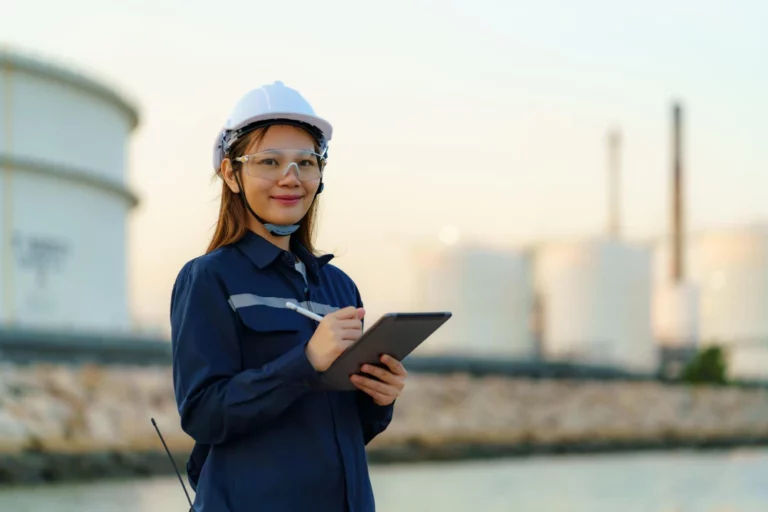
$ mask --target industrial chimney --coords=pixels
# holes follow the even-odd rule
[[[682,136],[683,129],[682,108],[679,102],[672,102],[671,162],[672,169],[670,271],[668,282],[658,288],[653,304],[654,314],[654,331],[661,344],[660,351],[662,371],[666,372],[673,367],[680,368],[695,354],[699,339],[700,313],[699,309],[700,293],[697,284],[688,280],[685,274],[685,240],[684,217],[683,145]]]
[[[684,279],[684,248],[683,205],[682,132],[682,109],[679,103],[673,103],[673,110],[672,156],[673,176],[672,205],[672,256],[671,279],[673,283],[681,283]]]
[[[618,239],[620,236],[620,152],[621,136],[618,129],[611,129],[608,134],[608,231],[611,238]]]

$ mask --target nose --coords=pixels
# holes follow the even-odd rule
[[[285,169],[282,177],[278,183],[282,186],[291,186],[300,185],[299,174],[299,167],[295,162],[291,162]]]

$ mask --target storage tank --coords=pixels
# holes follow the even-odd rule
[[[768,301],[768,226],[745,226],[704,232],[696,236],[697,279],[701,288],[700,332],[702,345],[720,344],[728,347],[730,375],[747,378],[768,376]]]
[[[474,246],[454,246],[437,249],[417,249],[416,260],[414,310],[451,311],[454,316],[421,346],[419,351],[446,354],[487,356],[496,355],[527,359],[535,353],[531,322],[533,307],[533,287],[530,257],[523,252],[500,250]]]
[[[724,342],[755,342],[761,340],[768,343],[768,230],[764,227],[747,227],[702,233],[696,239],[698,279],[701,287],[701,336],[704,341],[720,340]]]
[[[535,271],[536,287],[543,308],[542,327],[543,352],[545,357],[556,360],[569,360],[600,364],[619,365],[631,369],[648,371],[655,369],[658,358],[651,327],[651,251],[643,247],[634,247],[612,239],[597,239],[560,242],[545,244],[536,249]]]
[[[74,71],[19,53],[0,50],[0,288],[0,321],[8,326],[37,328],[112,331],[129,327],[126,257],[126,216],[139,201],[126,185],[127,142],[138,121],[137,110],[111,89]]]

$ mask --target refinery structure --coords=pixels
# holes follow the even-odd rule
[[[672,193],[668,235],[651,241],[629,243],[621,238],[618,202],[618,136],[614,131],[609,138],[609,176],[608,227],[606,235],[588,239],[545,241],[513,251],[454,246],[428,253],[420,250],[417,260],[419,280],[414,310],[451,310],[454,314],[451,327],[428,341],[424,349],[439,354],[483,355],[491,353],[554,360],[611,365],[644,372],[656,371],[667,353],[692,353],[698,348],[716,344],[725,347],[732,377],[761,378],[768,376],[768,260],[768,225],[740,226],[691,234],[685,228],[682,135],[682,108],[676,104],[672,107]]]
[[[768,373],[768,226],[747,226],[689,234],[685,227],[681,107],[672,109],[672,195],[669,230],[657,240],[631,243],[621,237],[618,194],[620,138],[614,131],[609,138],[609,193],[607,234],[589,239],[541,241],[513,252],[462,244],[416,251],[413,263],[417,292],[410,306],[414,310],[452,310],[454,317],[419,349],[420,353],[572,361],[619,366],[640,371],[655,371],[666,350],[687,349],[717,343],[727,347],[733,375],[758,378]],[[131,330],[127,268],[127,217],[139,200],[126,186],[128,142],[139,121],[136,108],[109,87],[68,69],[17,53],[0,50],[0,324],[1,328],[112,333]]]
[[[0,236],[0,325],[13,328],[76,331],[113,332],[130,328],[127,274],[127,215],[139,201],[126,185],[127,147],[129,137],[139,122],[136,108],[108,87],[71,70],[20,53],[0,50]]]
[[[670,282],[671,244],[666,240],[632,244],[610,237],[545,242],[513,252],[457,245],[418,253],[418,279],[414,310],[452,310],[454,324],[433,336],[424,347],[432,354],[493,355],[526,358],[540,356],[547,359],[619,366],[643,372],[656,370],[665,349],[693,348],[717,344],[727,349],[732,372],[747,379],[768,376],[768,237],[768,226],[754,225],[711,230],[690,234],[683,256],[687,278],[679,283]]]

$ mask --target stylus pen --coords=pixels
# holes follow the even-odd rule
[[[287,308],[295,311],[307,317],[319,322],[324,318],[317,314],[299,306],[291,302],[287,302],[286,305]]]

